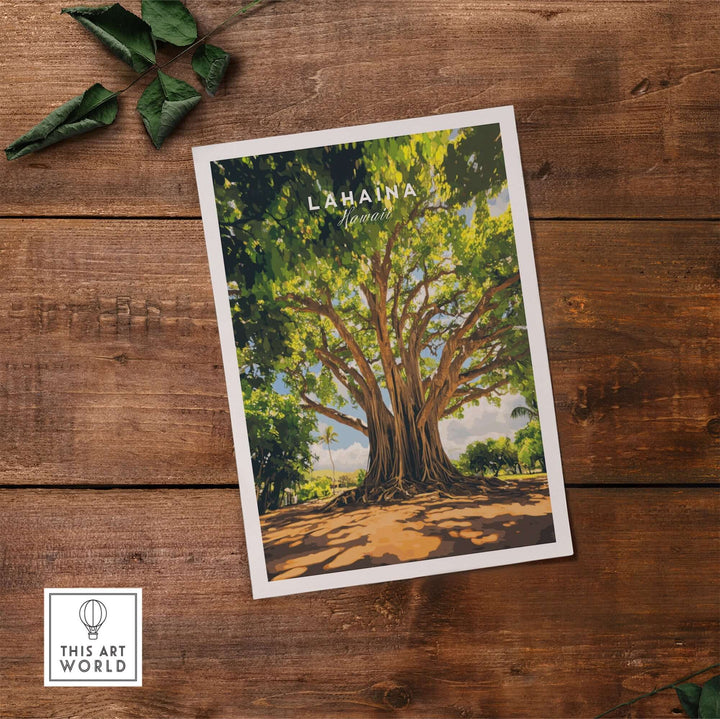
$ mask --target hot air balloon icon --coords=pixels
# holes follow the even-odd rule
[[[79,618],[88,630],[88,639],[95,640],[98,638],[98,631],[101,625],[105,622],[107,615],[107,610],[105,605],[100,601],[96,599],[91,599],[84,602],[81,606],[79,612]]]

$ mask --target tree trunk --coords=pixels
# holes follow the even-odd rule
[[[328,450],[332,468],[332,490],[334,494],[336,486],[336,476],[335,467],[332,455],[330,448],[330,444],[328,442]]]
[[[442,446],[437,421],[428,421],[419,429],[415,414],[408,405],[395,407],[395,415],[391,414],[384,405],[368,408],[369,461],[364,483],[356,489],[343,493],[327,507],[358,502],[368,503],[398,500],[428,492],[437,491],[447,495],[466,495],[482,493],[488,485],[481,480],[463,475],[452,462]]]
[[[484,488],[483,483],[465,476],[455,467],[442,446],[437,422],[428,422],[422,429],[418,429],[414,422],[406,422],[397,427],[393,426],[376,438],[375,447],[371,446],[369,468],[362,491],[362,498],[366,501],[387,501],[410,497],[418,494],[435,491],[450,495],[456,494],[463,495],[482,492]]]
[[[265,483],[257,501],[258,505],[259,514],[262,515],[266,513],[268,509],[269,496],[271,484],[271,481],[268,479]]]
[[[267,509],[272,510],[278,509],[280,506],[280,498],[283,487],[283,483],[280,476],[273,476],[273,482],[272,489],[270,493],[270,497],[268,502]]]

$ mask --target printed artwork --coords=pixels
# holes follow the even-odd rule
[[[255,596],[266,596],[571,554],[545,348],[512,109],[498,109],[195,149],[195,159],[221,334]]]

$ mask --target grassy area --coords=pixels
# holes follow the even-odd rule
[[[350,472],[335,472],[335,482],[332,478],[332,470],[313,470],[306,475],[303,483],[296,488],[298,502],[302,503],[330,497],[358,485],[359,475],[363,470],[358,469]],[[535,473],[513,474],[501,472],[498,477],[501,481],[513,482],[517,480],[528,480],[545,478],[545,473]]]
[[[332,470],[313,470],[305,475],[303,482],[296,487],[298,503],[302,503],[332,496],[349,488],[357,487],[360,473],[364,470],[359,469],[351,472],[335,472],[334,482]]]
[[[516,480],[541,478],[546,476],[546,473],[542,472],[538,472],[517,474],[505,474],[501,471],[497,479],[506,480]]]
[[[340,486],[356,486],[359,472],[363,470],[358,469],[350,472],[340,471],[335,471],[335,482]],[[312,470],[307,476],[307,480],[316,480],[325,477],[332,480],[333,475],[332,470],[322,469],[324,470]]]

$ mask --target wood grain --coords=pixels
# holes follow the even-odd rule
[[[0,233],[2,268],[0,395],[0,482],[63,483],[89,481],[93,483],[205,483],[234,482],[236,478],[219,342],[205,249],[199,222],[172,222],[4,221]]]
[[[404,717],[586,717],[717,660],[718,554],[718,494],[710,489],[647,488],[622,490],[580,489],[568,491],[577,557],[423,579],[252,601],[236,490],[3,490],[0,494],[5,539],[0,577],[0,717],[201,717],[377,716],[405,706]],[[42,589],[48,586],[142,586],[144,591],[144,672],[142,689],[42,688]],[[672,717],[679,703],[671,691],[617,716]]]
[[[720,479],[720,240],[720,225],[709,223],[636,223],[538,222],[534,224],[534,240],[564,466],[569,482],[644,482],[648,483],[714,481]]]
[[[92,484],[235,483],[235,473],[225,387],[202,230],[197,221],[3,220],[0,229],[0,484]],[[536,222],[534,233],[566,480],[570,483],[609,482],[668,483],[717,482],[720,472],[720,301],[718,227],[715,223],[623,222]]]
[[[689,0],[683,3],[588,0],[561,4],[535,0],[472,2],[449,0],[330,1],[290,0],[268,4],[216,38],[236,59],[220,95],[201,104],[159,153],[152,148],[134,108],[145,80],[121,98],[120,117],[114,126],[4,166],[0,215],[199,216],[189,147],[203,144],[509,104],[515,104],[531,211],[535,217],[719,217],[720,178],[717,172],[720,107],[720,29],[714,0]],[[117,90],[134,78],[132,71],[110,55],[82,28],[58,11],[66,1],[4,0],[0,13],[2,31],[0,137],[4,146],[31,127],[52,109],[98,80]],[[204,31],[223,20],[238,3],[229,0],[188,0]],[[195,82],[186,62],[177,62],[172,73]],[[130,0],[124,4],[137,12],[141,0]]]

